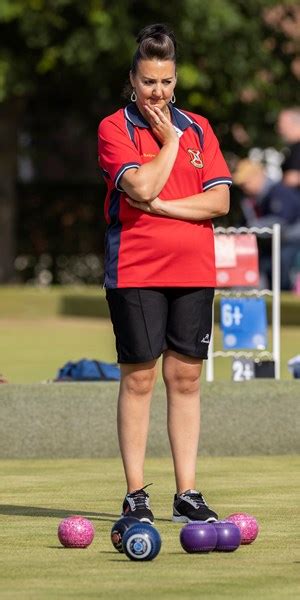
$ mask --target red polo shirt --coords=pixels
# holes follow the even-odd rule
[[[132,207],[125,201],[120,179],[125,171],[131,168],[138,168],[155,157],[161,148],[148,123],[138,110],[135,104],[129,104],[125,109],[121,109],[101,121],[98,133],[99,163],[108,188],[105,203],[105,217],[108,224],[105,245],[105,275],[104,284],[106,288],[127,287],[215,287],[215,271],[214,242],[211,220],[197,221],[176,219],[147,213]],[[163,200],[179,199],[200,193],[220,184],[231,184],[230,173],[220,150],[218,142],[207,119],[201,116],[180,110],[169,104],[173,124],[179,136],[179,150],[170,177],[158,196]]]

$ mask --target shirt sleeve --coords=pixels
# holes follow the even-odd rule
[[[204,133],[203,152],[203,191],[206,191],[217,185],[223,184],[232,185],[232,180],[231,175],[225,160],[220,149],[218,141],[208,121],[207,123],[207,127]]]
[[[120,185],[121,178],[128,169],[140,167],[142,163],[140,155],[127,130],[124,121],[124,128],[120,125],[107,118],[100,122],[98,130],[98,161],[104,178],[108,178],[113,181],[115,186],[118,190],[123,191]]]

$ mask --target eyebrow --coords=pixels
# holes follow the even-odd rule
[[[156,78],[154,77],[143,75],[142,76],[143,79],[147,79],[151,80],[156,81]],[[174,78],[174,76],[166,76],[161,78],[163,80],[170,80]]]

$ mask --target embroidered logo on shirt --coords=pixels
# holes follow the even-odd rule
[[[203,161],[202,157],[201,152],[200,150],[195,150],[188,148],[187,150],[191,157],[190,161],[192,165],[196,167],[197,168],[203,168]]]

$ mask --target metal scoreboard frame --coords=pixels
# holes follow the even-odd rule
[[[206,381],[210,382],[214,381],[214,358],[221,357],[246,358],[255,360],[268,359],[274,361],[274,371],[275,379],[280,380],[280,295],[281,291],[280,270],[280,266],[281,258],[280,254],[281,234],[281,228],[280,224],[275,224],[271,227],[238,227],[220,227],[214,228],[214,234],[246,234],[253,233],[259,236],[272,236],[272,289],[247,289],[243,290],[234,288],[230,289],[217,288],[215,294],[234,298],[249,297],[257,297],[268,296],[272,297],[272,351],[254,351],[248,352],[238,351],[214,351],[214,318],[212,322],[212,330],[211,339],[208,351],[208,358],[206,362]]]

